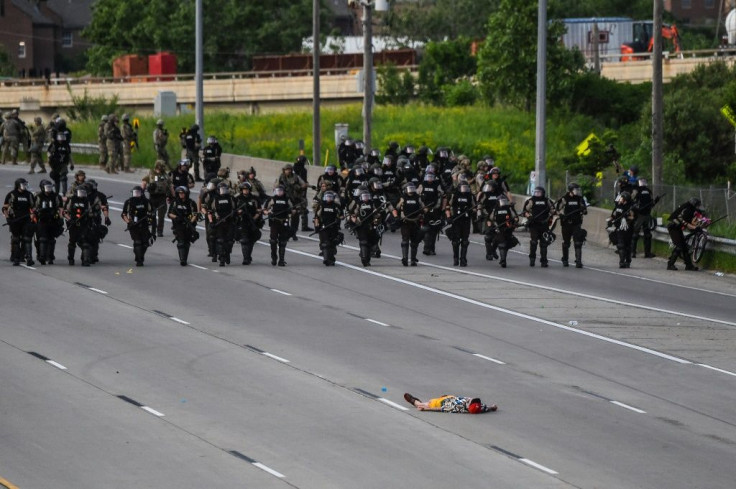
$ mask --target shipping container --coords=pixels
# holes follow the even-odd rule
[[[167,52],[160,52],[149,56],[148,57],[148,66],[150,75],[173,75],[177,73],[177,59],[174,54]],[[173,77],[161,77],[157,80],[164,81],[174,80]]]
[[[624,17],[612,17],[610,18],[573,18],[561,19],[568,31],[562,37],[563,44],[570,49],[576,46],[589,62],[594,58],[594,48],[593,37],[594,25],[598,25],[598,48],[600,56],[611,55],[617,55],[621,53],[621,45],[633,41],[633,19]],[[618,57],[602,58],[602,61],[619,61]]]
[[[113,61],[113,74],[114,78],[131,77],[148,74],[148,59],[143,56],[131,54],[120,56]]]

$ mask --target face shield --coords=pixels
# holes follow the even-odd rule
[[[218,187],[218,191],[219,195],[229,195],[230,191],[229,187],[225,185]]]
[[[138,188],[134,188],[131,193],[132,195],[132,197],[139,198],[143,196],[143,191],[141,188],[137,187]],[[86,189],[84,192],[84,196],[86,196]]]
[[[459,192],[462,193],[470,193],[470,186],[466,183],[461,183],[463,184],[459,185]]]
[[[274,195],[278,197],[283,197],[284,195],[284,188],[282,187],[278,187],[274,189]]]

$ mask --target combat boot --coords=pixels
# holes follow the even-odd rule
[[[531,241],[530,243],[529,262],[529,266],[534,268],[536,259],[537,243],[536,241]]]
[[[182,266],[186,266],[187,265],[188,253],[188,248],[187,248],[183,246],[179,246],[178,249],[178,253],[180,261],[180,265]]]
[[[573,249],[575,249],[575,264],[576,268],[583,268],[582,257],[582,248],[581,246],[577,246]]]
[[[285,258],[286,243],[284,242],[280,242],[278,248],[278,266],[282,267],[286,265]]]
[[[546,246],[542,246],[541,248],[540,246],[540,266],[543,268],[547,268],[548,266],[547,251],[547,247]]]
[[[411,262],[411,266],[417,266],[418,261],[417,256],[418,248],[418,244],[411,244],[410,249],[411,247],[410,256]]]
[[[462,268],[467,266],[467,256],[468,246],[470,244],[466,241],[462,241],[461,244],[460,249],[459,264]]]
[[[404,267],[408,266],[409,245],[410,244],[406,242],[402,242],[401,247],[402,253],[402,257],[401,262]]]
[[[644,256],[646,258],[652,258],[656,256],[651,252],[652,244],[652,240],[651,236],[645,236],[644,239],[644,249],[645,253]]]
[[[506,268],[507,264],[506,262],[507,254],[508,250],[504,247],[499,247],[500,255],[499,263],[502,268]]]
[[[270,241],[271,253],[271,262],[272,266],[276,266],[278,258],[277,257],[277,249],[278,243],[275,241]]]
[[[568,267],[569,265],[569,245],[564,245],[563,243],[562,251],[562,255],[561,260],[563,267]]]
[[[459,242],[455,241],[452,242],[453,256],[453,266],[458,266],[459,264]]]

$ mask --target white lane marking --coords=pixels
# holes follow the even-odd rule
[[[705,368],[719,372],[729,375],[734,376],[736,376],[736,373],[715,367],[705,364],[696,364],[698,365]]]
[[[291,296],[292,294],[276,289],[272,288],[270,290],[279,294],[281,294],[287,296]]]
[[[687,318],[723,324],[736,327],[736,322],[734,322],[696,315],[625,301],[587,294],[580,292],[516,280],[501,276],[485,274],[477,272],[439,265],[426,262],[419,262],[420,265],[467,275],[491,279],[495,281],[505,282],[558,293],[580,297],[604,302],[656,312],[669,314]],[[399,259],[398,256],[390,255],[385,253],[381,256],[394,259]],[[341,245],[345,248],[358,250],[355,246]],[[705,292],[713,292],[708,290],[702,290]],[[294,252],[299,252],[296,250],[288,250]]]
[[[189,264],[189,265],[198,269],[204,270],[208,270],[208,268],[194,264]]]
[[[36,270],[36,267],[29,266],[25,264],[22,264],[21,262],[21,266],[28,269],[35,270]]]
[[[259,462],[253,462],[252,465],[273,475],[276,477],[281,478],[285,478],[285,475],[282,474],[278,472]]]
[[[364,319],[367,321],[381,326],[388,327],[389,327],[389,324],[384,323],[373,319],[367,318]]]
[[[337,261],[336,264],[353,270],[407,285],[460,301],[503,313],[579,334],[596,339],[628,348],[646,353],[682,364],[693,364],[690,361],[660,352],[644,347],[607,337],[594,333],[557,323],[537,317],[500,307],[489,304],[473,299],[431,287],[418,283],[366,269],[346,263]],[[319,259],[322,258],[315,255],[298,250],[286,249],[290,252]]]
[[[408,411],[409,409],[394,402],[390,400],[383,398],[378,398],[378,400],[390,406],[403,411]]]
[[[623,273],[611,270],[602,269],[586,265],[585,268],[589,270],[614,275],[634,279],[670,286],[702,292],[732,297],[736,297],[736,294],[731,294],[724,292],[707,289],[681,284],[668,282],[632,274]],[[527,255],[528,253],[524,251],[511,250],[511,253],[522,255]],[[478,245],[485,246],[485,243],[470,240],[470,243]],[[561,263],[561,261],[559,260],[550,259],[551,262]]]
[[[479,358],[487,360],[500,365],[505,365],[506,363],[496,359],[480,354],[476,353],[475,353],[472,355],[475,356]]]
[[[52,360],[46,360],[46,364],[47,363],[59,369],[63,370],[67,370],[67,368],[59,363]]]
[[[121,247],[129,249],[133,249],[133,247],[125,244],[120,243],[116,244]]]
[[[141,406],[141,410],[142,409],[156,416],[160,417],[164,417],[164,414],[153,409],[147,406]]]
[[[615,401],[611,400],[610,402],[615,405],[622,407],[641,414],[646,414],[646,411],[636,408],[618,401]]]
[[[171,320],[181,324],[188,325],[190,325],[190,323],[181,319],[177,318],[172,316],[173,317],[170,317]]]
[[[95,292],[105,295],[106,295],[108,294],[109,293],[103,290],[91,287],[88,288],[88,289]]]
[[[526,458],[520,458],[519,461],[533,467],[552,475],[558,475],[558,472],[555,471],[551,469]]]
[[[290,361],[286,359],[267,352],[262,352],[263,355],[281,362],[286,363],[290,363]]]

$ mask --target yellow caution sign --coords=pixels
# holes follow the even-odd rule
[[[596,141],[600,142],[600,140],[594,133],[590,133],[583,141],[583,142],[576,147],[578,157],[579,156],[585,156],[589,155],[591,151],[590,144],[592,141]]]
[[[727,120],[735,127],[736,127],[736,115],[730,105],[727,104],[722,107],[721,107],[720,111]]]
[[[134,118],[132,124],[133,126],[136,131],[140,128],[140,121],[138,118]]]

